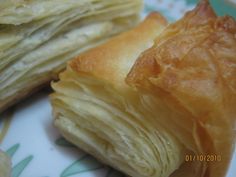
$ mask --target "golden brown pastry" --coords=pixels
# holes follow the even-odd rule
[[[155,134],[149,134],[151,125],[148,120],[142,119],[137,111],[130,102],[134,103],[137,99],[136,94],[125,82],[125,78],[140,53],[153,45],[154,39],[164,28],[167,24],[166,20],[157,13],[153,13],[143,22],[134,29],[115,37],[106,43],[89,51],[84,53],[69,63],[65,72],[60,74],[60,81],[51,85],[56,92],[51,97],[53,112],[55,119],[55,124],[66,138],[84,150],[93,155],[105,163],[114,167],[134,177],[147,176],[155,176],[161,172],[168,173],[176,169],[175,164],[168,166],[164,169],[161,162],[156,156],[166,158],[166,154],[159,154],[153,143],[157,144],[162,142],[160,139],[155,139]],[[182,159],[178,159],[178,154],[182,153],[181,148],[174,148],[169,155],[177,161],[182,161]],[[152,169],[159,166],[159,169]],[[170,141],[172,144],[172,139],[170,136]],[[162,145],[160,148],[164,150]]]
[[[0,150],[0,177],[10,177],[11,171],[11,165],[10,158]]]
[[[55,91],[51,97],[55,124],[67,139],[95,157],[132,177],[224,177],[231,158],[235,143],[236,87],[236,21],[230,17],[217,17],[206,0],[200,3],[195,9],[189,12],[180,20],[164,29],[166,25],[165,19],[153,14],[135,29],[129,32],[125,33],[98,47],[82,54],[69,63],[65,72],[60,75],[60,81],[51,85]]]
[[[141,97],[148,97],[142,100],[143,104],[147,105],[150,112],[155,111],[158,118],[158,112],[162,112],[163,119],[159,118],[155,120],[161,124],[167,125],[167,129],[189,150],[197,157],[202,154],[205,160],[199,160],[193,170],[196,177],[221,177],[225,176],[234,149],[236,122],[236,23],[234,19],[230,17],[217,17],[209,5],[208,1],[202,1],[196,9],[186,14],[184,18],[168,27],[160,36],[158,36],[153,47],[147,50],[139,57],[128,76],[126,80],[128,84],[137,89]],[[218,156],[219,159],[210,159],[206,157],[209,155]]]
[[[37,89],[57,76],[57,73],[64,68],[67,61],[82,52],[97,45],[102,43],[112,36],[130,28],[137,24],[139,14],[142,8],[142,0],[58,0],[33,0],[29,1],[23,0],[2,0],[0,3],[0,112]]]

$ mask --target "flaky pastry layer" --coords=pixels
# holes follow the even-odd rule
[[[112,36],[130,28],[137,24],[138,16],[142,6],[142,0],[137,0],[133,1],[127,0],[115,0],[109,1],[101,0],[97,1],[93,0],[88,0],[78,1],[72,0],[64,2],[63,0],[41,1],[25,1],[5,1],[0,4],[0,87],[0,112],[27,95],[36,90],[49,81],[57,76],[58,72],[64,69],[66,62],[83,51],[96,46],[102,43]]]
[[[55,120],[55,124],[67,139],[104,162],[132,176],[139,177],[147,177],[168,176],[179,167],[183,160],[185,149],[180,142],[161,125],[153,124],[152,114],[140,103],[137,93],[132,91],[124,82],[125,77],[140,53],[151,46],[155,37],[161,32],[166,25],[166,21],[160,15],[153,13],[146,20],[133,30],[123,34],[94,49],[87,51],[74,60],[68,65],[67,70],[60,75],[60,81],[51,85],[56,92],[51,97]]]
[[[164,29],[166,23],[164,19],[157,15],[152,15],[133,31],[124,34],[106,43],[80,55],[68,64],[66,71],[61,74],[59,82],[52,84],[55,93],[51,96],[55,124],[67,139],[104,162],[116,168],[133,177],[224,177],[231,158],[235,142],[235,113],[236,97],[235,93],[236,57],[236,27],[234,19],[230,17],[217,17],[211,8],[207,0],[203,0],[195,9],[189,12],[180,20]],[[216,160],[208,160],[208,156],[217,156]],[[191,156],[193,160],[186,160],[187,156]],[[203,156],[203,160],[196,158]]]
[[[202,167],[199,176],[210,177],[221,177],[225,176],[235,145],[236,113],[236,39],[236,23],[234,19],[228,16],[222,17],[217,17],[213,11],[208,1],[203,0],[193,11],[189,12],[180,20],[175,23],[168,26],[162,34],[156,38],[155,43],[151,48],[147,50],[139,57],[126,79],[127,83],[136,89],[142,94],[148,93],[157,101],[165,102],[172,112],[185,112],[185,117],[194,123],[194,126],[188,126],[187,121],[174,117],[170,122],[176,121],[182,123],[184,127],[192,131],[194,142],[182,139],[182,142],[187,146],[192,145],[191,149],[198,155],[213,155],[221,157],[220,161],[214,160],[213,162],[205,160],[198,162]],[[181,141],[184,131],[179,130],[177,135]]]

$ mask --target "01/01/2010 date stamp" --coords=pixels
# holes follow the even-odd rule
[[[185,155],[185,161],[188,162],[198,161],[201,162],[218,162],[222,160],[221,155]]]

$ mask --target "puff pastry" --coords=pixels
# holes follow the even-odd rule
[[[157,14],[153,14],[135,29],[129,32],[125,33],[98,47],[82,54],[67,64],[67,70],[60,75],[60,81],[51,85],[55,91],[51,96],[55,124],[59,129],[64,137],[81,148],[107,164],[133,177],[224,177],[231,158],[235,142],[236,88],[236,22],[230,17],[217,17],[207,1],[202,1],[195,9],[189,12],[180,20],[166,28],[167,22]]]
[[[1,0],[0,5],[0,112],[27,95],[36,90],[49,81],[57,76],[57,73],[63,69],[67,60],[72,58],[81,52],[100,44],[112,36],[130,28],[137,24],[139,19],[138,15],[142,8],[142,0],[68,0],[34,0],[30,1],[22,0]]]
[[[0,149],[0,177],[10,177],[11,169],[11,163],[9,157],[6,156],[8,155],[5,155]]]
[[[158,14],[153,13],[143,22],[139,26],[132,30],[112,39],[106,43],[83,54],[68,64],[66,71],[60,74],[60,81],[51,85],[56,92],[51,95],[51,99],[55,120],[55,124],[67,139],[104,162],[132,176],[136,177],[153,174],[152,165],[156,166],[159,162],[153,162],[156,164],[148,164],[156,158],[152,153],[152,142],[149,141],[149,135],[141,120],[131,113],[127,111],[131,105],[126,105],[126,96],[130,99],[136,100],[135,95],[125,82],[125,78],[140,53],[153,45],[154,39],[164,28],[167,24],[166,20]],[[138,115],[136,111],[129,109]],[[176,154],[180,153],[177,148]],[[147,120],[145,124],[150,124]]]
[[[161,35],[156,38],[155,43],[151,48],[147,50],[139,57],[126,79],[127,83],[136,88],[139,92],[143,102],[148,108],[150,112],[156,112],[157,118],[161,112],[163,117],[160,117],[155,120],[166,127],[178,140],[186,148],[197,156],[201,155],[206,158],[210,155],[218,156],[220,159],[216,160],[204,159],[195,161],[199,161],[192,167],[192,174],[188,176],[205,177],[221,177],[225,176],[235,145],[236,113],[236,23],[234,19],[228,16],[222,17],[217,17],[207,1],[202,1],[195,10],[186,14],[184,18],[168,27]]]

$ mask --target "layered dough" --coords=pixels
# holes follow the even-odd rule
[[[142,0],[114,0],[110,1],[102,0],[81,0],[83,1],[74,0],[66,1],[62,0],[42,1],[37,0],[31,1],[20,0],[3,1],[0,2],[0,93],[0,111],[5,109],[17,101],[36,90],[56,76],[58,72],[64,68],[67,61],[82,52],[97,45],[102,43],[112,36],[130,28],[137,24],[138,20],[138,15],[142,8]]]
[[[168,26],[162,34],[155,39],[155,44],[149,49],[142,53],[135,63],[126,79],[128,84],[138,90],[142,97],[146,96],[150,98],[145,104],[149,105],[149,109],[156,112],[157,116],[160,108],[159,104],[163,104],[170,112],[165,115],[166,119],[157,119],[165,125],[169,124],[168,128],[172,133],[176,133],[175,137],[184,144],[184,146],[199,156],[207,157],[208,155],[219,156],[221,160],[194,160],[198,162],[192,167],[193,173],[189,176],[204,177],[224,177],[226,173],[235,146],[236,114],[236,28],[236,21],[231,17],[217,17],[210,6],[209,2],[204,0],[192,11],[187,13],[184,18],[175,23]],[[189,167],[186,171],[191,170]]]
[[[0,150],[0,177],[10,177],[11,171],[11,162],[9,157],[4,153]]]
[[[157,14],[151,14],[147,19],[136,28],[115,38],[104,44],[81,55],[69,64],[66,71],[60,74],[60,82],[52,84],[52,88],[56,91],[51,97],[56,125],[67,139],[106,163],[134,177],[169,176],[182,163],[183,159],[184,149],[180,142],[161,126],[156,127],[152,125],[150,113],[142,108],[138,101],[137,95],[125,82],[125,77],[140,53],[153,45],[153,40],[164,28],[167,24],[164,18]]]
[[[67,139],[95,157],[132,177],[224,177],[231,158],[235,140],[236,90],[236,57],[236,24],[233,18],[227,17],[216,17],[207,0],[203,0],[195,9],[189,12],[180,20],[166,27],[167,23],[159,14],[152,14],[136,28],[119,36],[96,48],[82,54],[68,63],[66,71],[60,74],[60,81],[51,85],[55,91],[51,96],[55,125]],[[196,160],[200,156],[217,156],[217,159],[209,160]],[[186,161],[187,156],[195,157],[194,161]]]

